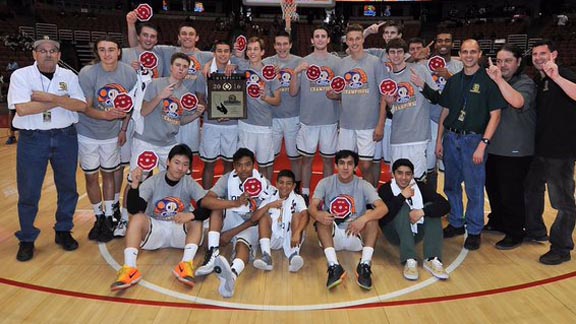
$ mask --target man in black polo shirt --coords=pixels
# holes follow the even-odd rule
[[[571,260],[570,252],[574,247],[572,235],[575,226],[576,216],[574,169],[576,154],[576,89],[576,73],[555,63],[558,53],[554,43],[548,40],[543,40],[533,45],[532,53],[532,61],[539,74],[535,79],[537,86],[536,109],[537,113],[536,128],[535,156],[528,175],[526,185],[526,233],[529,240],[541,242],[546,241],[546,227],[543,221],[545,183],[547,183],[551,206],[559,212],[550,230],[550,251],[540,257],[540,263],[552,265]]]
[[[446,84],[440,98],[439,103],[443,108],[440,118],[436,149],[437,158],[443,158],[445,169],[445,190],[451,209],[448,219],[450,224],[444,229],[444,238],[465,234],[464,225],[467,225],[468,236],[463,247],[473,251],[480,247],[480,235],[484,222],[484,196],[486,148],[498,125],[500,119],[501,109],[507,106],[497,86],[487,75],[485,69],[480,68],[478,63],[482,53],[476,40],[468,39],[463,42],[459,54],[464,66],[462,71],[452,76]],[[463,209],[462,194],[462,181],[464,181],[468,200],[465,214]]]

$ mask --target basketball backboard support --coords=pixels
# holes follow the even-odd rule
[[[296,0],[298,7],[314,7],[331,8],[335,6],[335,0]],[[247,6],[280,6],[281,0],[243,0],[243,4]]]

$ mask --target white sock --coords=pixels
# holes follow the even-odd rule
[[[370,264],[374,250],[374,248],[372,247],[363,247],[362,252],[361,263],[363,263]]]
[[[302,188],[301,190],[301,194],[304,195],[309,195],[310,193],[310,189],[308,188]]]
[[[114,204],[118,203],[120,198],[120,193],[115,193],[114,198]]]
[[[335,249],[333,247],[329,247],[325,249],[324,248],[324,252],[329,265],[338,264],[340,263],[338,262]]]
[[[220,233],[215,231],[209,231],[208,234],[208,248],[217,247],[219,247]]]
[[[129,215],[127,209],[128,208],[122,207],[121,208],[121,219],[125,221],[128,221],[129,217]]]
[[[296,246],[296,247],[291,248],[290,253],[290,255],[297,254],[295,255],[299,255],[300,246]]]
[[[235,270],[235,273],[239,276],[242,271],[243,271],[245,267],[245,263],[240,259],[239,258],[235,258],[232,263],[232,264],[231,268]]]
[[[183,262],[189,262],[193,260],[198,249],[198,245],[193,243],[189,244],[186,244],[184,248],[184,251],[182,259]]]
[[[124,253],[124,264],[130,267],[136,268],[136,262],[138,254],[138,249],[136,248],[125,248]]]
[[[112,216],[113,214],[113,209],[112,204],[113,206],[113,201],[106,200],[105,199],[104,204],[105,211],[104,211],[106,216]]]
[[[94,214],[97,216],[101,214],[103,214],[102,203],[101,201],[97,203],[92,205],[93,207]]]
[[[270,238],[263,238],[259,240],[260,244],[260,247],[263,254],[266,253],[269,255],[271,255]]]

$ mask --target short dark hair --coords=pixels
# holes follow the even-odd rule
[[[176,52],[171,56],[170,63],[172,65],[176,59],[182,59],[188,62],[189,65],[191,62],[191,60],[189,56],[181,52]]]
[[[557,47],[555,42],[549,39],[544,39],[537,41],[534,43],[532,48],[540,46],[546,46],[549,48],[550,52],[557,51]]]
[[[418,43],[423,45],[423,47],[425,43],[424,39],[423,39],[419,37],[412,37],[414,38],[410,38],[407,43],[408,43],[408,47],[411,44],[415,43],[418,44]]]
[[[352,157],[354,161],[354,165],[355,167],[358,166],[359,162],[359,157],[358,153],[355,152],[350,150],[341,150],[335,153],[335,163],[338,164],[338,161],[345,158],[350,157]]]
[[[180,155],[188,157],[188,158],[191,164],[192,163],[193,155],[192,151],[188,145],[184,144],[177,144],[169,151],[168,158],[169,162],[175,155]]]
[[[292,43],[292,39],[290,33],[289,33],[284,30],[281,30],[277,32],[274,37],[274,41],[276,38],[277,37],[287,37],[289,39],[289,43]]]
[[[150,28],[156,31],[157,34],[160,34],[160,31],[158,26],[148,22],[141,22],[143,23],[138,23],[136,26],[136,31],[137,35],[140,35],[141,32],[144,27]]]
[[[193,26],[192,22],[188,21],[183,21],[185,22],[180,23],[178,27],[178,34],[180,33],[182,28],[184,27],[188,27],[193,28],[196,32],[197,35],[198,33],[198,32],[195,26]]]
[[[96,40],[93,45],[93,50],[95,57],[94,62],[98,63],[100,62],[100,58],[98,54],[98,44],[103,41],[115,43],[118,47],[119,53],[118,61],[120,61],[122,57],[122,47],[119,41],[116,39],[108,35],[101,37]]]
[[[392,166],[392,170],[393,174],[400,166],[404,166],[409,167],[413,174],[414,170],[414,166],[413,164],[410,160],[403,158],[402,158],[395,161]]]
[[[281,177],[286,177],[291,179],[294,183],[296,182],[296,178],[294,173],[290,170],[288,169],[284,169],[280,171],[279,172],[277,178],[278,181]]]
[[[214,42],[214,49],[219,45],[223,45],[228,46],[231,51],[233,47],[232,46],[229,41],[223,40],[218,40]]]
[[[253,152],[247,148],[241,147],[234,153],[233,158],[233,162],[238,162],[241,158],[245,157],[249,157],[252,161],[254,164],[255,160],[255,157]]]
[[[312,29],[312,33],[311,38],[313,38],[313,35],[316,30],[324,30],[329,38],[331,33],[325,25],[317,25]]]
[[[497,53],[501,51],[506,51],[512,53],[513,56],[517,59],[522,59],[523,57],[523,53],[521,49],[517,46],[513,44],[505,44],[499,49]],[[514,75],[519,75],[522,71],[525,65],[525,60],[522,60],[520,65]]]
[[[403,39],[399,38],[394,38],[396,39],[391,39],[386,45],[386,53],[388,53],[389,49],[403,49],[405,53],[406,52],[408,51],[408,46],[406,42]]]
[[[364,29],[360,24],[352,24],[348,25],[345,31],[345,35],[347,35],[349,32],[358,31],[362,33]]]
[[[403,29],[404,29],[402,24],[398,23],[397,22],[393,20],[388,20],[383,26],[383,30],[388,27],[394,27],[397,29],[398,33],[399,34],[403,34]]]

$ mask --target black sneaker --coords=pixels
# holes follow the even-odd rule
[[[540,263],[548,265],[557,265],[571,260],[571,256],[570,253],[564,254],[554,250],[550,250],[539,258]]]
[[[32,259],[34,252],[34,242],[25,242],[21,241],[19,244],[19,247],[16,258],[19,261],[23,262]]]
[[[117,223],[121,220],[120,202],[119,204],[119,202],[112,204],[113,210],[113,216],[116,224]]]
[[[15,136],[10,136],[7,140],[5,144],[7,145],[11,145],[16,143],[17,141]]]
[[[92,228],[89,232],[88,236],[89,240],[93,240],[96,241],[99,239],[101,227],[104,220],[104,214],[98,214],[100,215],[95,215],[96,219]]]
[[[479,234],[476,235],[472,234],[468,234],[463,247],[471,251],[472,250],[476,250],[480,248],[481,240],[481,235]]]
[[[457,228],[453,226],[450,224],[448,224],[443,230],[443,237],[446,238],[450,238],[456,236],[462,235],[465,233],[465,229],[463,226],[459,228]]]
[[[356,272],[357,280],[357,284],[362,288],[368,290],[372,289],[371,268],[370,264],[361,262],[357,265]]]
[[[537,243],[543,244],[547,242],[548,242],[548,236],[546,235],[535,236],[531,235],[526,235],[523,240],[524,242]]]
[[[503,250],[510,250],[516,248],[522,244],[523,240],[521,239],[514,238],[510,236],[506,235],[503,239],[495,244],[496,249]]]
[[[341,283],[343,279],[346,275],[346,273],[342,266],[339,264],[333,264],[328,267],[328,272],[327,289],[331,289],[337,286]]]
[[[197,276],[204,276],[209,274],[213,272],[214,270],[215,263],[216,259],[219,255],[219,248],[217,247],[211,247],[211,248],[207,250],[204,260],[201,266],[196,269],[195,274]]]
[[[111,241],[114,237],[114,225],[113,216],[104,216],[103,222],[102,220],[101,223],[99,236],[97,240],[100,242],[104,242],[105,243]]]
[[[69,231],[56,231],[55,234],[55,243],[61,245],[64,250],[68,251],[72,251],[77,249],[79,245],[77,241],[71,236],[71,232]]]

